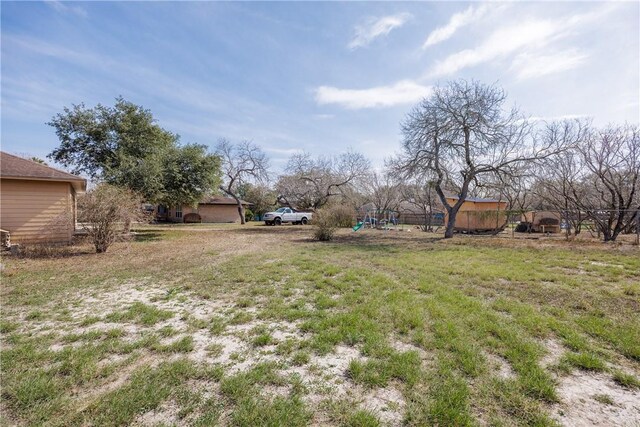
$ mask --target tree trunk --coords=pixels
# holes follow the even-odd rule
[[[451,209],[448,213],[447,223],[444,237],[447,238],[452,238],[454,234],[454,230],[456,218],[458,211],[456,210]]]
[[[220,185],[219,189],[223,191],[225,193],[230,196],[236,201],[237,205],[238,213],[240,217],[240,220],[241,224],[246,224],[245,217],[245,210],[240,199],[232,192],[231,188],[226,188]]]
[[[245,218],[245,211],[244,207],[240,201],[238,199],[237,203],[238,203],[237,207],[240,218],[241,224],[245,224],[246,223]]]

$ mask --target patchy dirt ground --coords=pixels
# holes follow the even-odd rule
[[[632,427],[640,425],[640,392],[623,388],[618,385],[608,376],[604,374],[592,374],[579,372],[560,379],[558,390],[561,402],[555,409],[556,419],[565,426],[625,426]]]
[[[170,327],[174,333],[171,337],[163,339],[162,344],[169,345],[189,335],[193,340],[193,347],[187,357],[198,363],[222,365],[228,373],[233,374],[247,370],[258,363],[268,361],[277,363],[284,361],[277,353],[277,345],[288,340],[300,341],[306,338],[296,322],[276,322],[252,318],[245,323],[227,325],[222,333],[213,334],[207,328],[193,329],[192,322],[207,322],[215,316],[228,323],[238,309],[232,298],[226,301],[204,300],[186,291],[161,287],[139,281],[88,296],[68,295],[68,304],[64,310],[68,316],[64,321],[47,321],[30,323],[31,333],[46,334],[55,331],[78,335],[121,328],[125,333],[123,340],[134,342],[149,333],[160,333]],[[304,401],[315,410],[327,398],[346,398],[375,415],[386,425],[402,425],[405,402],[402,393],[394,386],[369,391],[348,379],[348,366],[352,360],[367,361],[358,348],[340,345],[324,356],[312,355],[306,366],[293,366],[281,362],[281,373],[285,375],[297,375],[308,390]],[[608,375],[576,372],[567,376],[558,378],[560,403],[552,407],[556,420],[565,426],[612,426],[637,426],[640,422],[640,392],[623,388],[615,383]],[[139,324],[100,320],[85,326],[73,326],[93,317],[117,312],[136,303],[140,303],[173,313],[171,317],[148,327]],[[180,406],[173,401],[167,401],[161,406],[138,417],[134,425],[187,425],[187,420],[179,418]],[[115,389],[124,383],[135,368],[147,364],[157,365],[161,361],[157,358],[145,357],[120,371],[119,377],[96,391],[96,395]],[[548,367],[558,363],[566,350],[555,340],[549,339],[544,344],[547,352],[540,365]],[[510,379],[516,376],[506,359],[489,354],[490,365],[500,378]],[[270,332],[274,342],[257,348],[251,344],[251,331],[261,328]],[[398,341],[391,344],[399,351],[420,350],[426,360],[427,353],[410,344]],[[268,388],[262,391],[267,396],[288,393],[286,388]],[[56,342],[49,349],[59,352],[66,347],[64,343]],[[111,364],[125,360],[124,355],[104,361]],[[241,309],[242,313],[255,314],[255,307]],[[602,396],[610,398],[611,402],[604,404]]]
[[[393,386],[371,390],[355,384],[348,378],[348,366],[352,360],[367,361],[358,348],[340,345],[326,355],[311,354],[304,366],[296,366],[286,362],[286,357],[278,354],[278,344],[290,341],[299,342],[307,338],[296,322],[276,321],[255,318],[256,307],[238,308],[232,296],[225,300],[204,300],[188,291],[152,285],[142,280],[88,295],[68,293],[65,306],[55,305],[66,314],[63,320],[31,321],[28,326],[30,333],[44,335],[62,331],[66,335],[80,335],[117,329],[123,331],[122,340],[132,343],[151,334],[163,335],[163,331],[172,330],[172,335],[161,340],[160,344],[168,346],[190,336],[193,344],[186,356],[198,364],[219,365],[230,375],[246,371],[262,362],[278,363],[280,374],[286,376],[297,375],[307,390],[303,401],[315,411],[326,399],[346,399],[374,414],[387,425],[401,425],[404,409],[404,399],[401,392]],[[149,326],[134,322],[110,321],[109,314],[119,312],[137,303],[171,313],[171,317]],[[181,407],[172,401],[167,401],[162,406],[137,417],[135,425],[188,425],[191,420],[178,417]],[[145,365],[156,366],[164,359],[178,359],[182,354],[171,354],[164,357],[143,357],[120,371],[118,377],[93,392],[96,396],[115,389],[127,381],[135,368]],[[257,347],[251,343],[254,330],[265,330],[274,339],[269,344]],[[226,326],[222,332],[213,333],[207,328],[212,318],[220,319]],[[270,387],[261,391],[265,396],[284,395],[289,392],[289,387],[277,388]],[[80,342],[69,344],[59,340],[50,345],[50,350],[58,352],[69,346],[79,346]],[[249,316],[243,323],[233,324],[233,316],[240,312]],[[105,364],[122,362],[126,356],[116,356],[104,361]],[[417,349],[410,345],[399,343],[400,350]],[[89,325],[83,326],[87,319],[93,319]],[[2,346],[11,346],[4,341]]]
[[[294,425],[436,425],[558,423],[568,426],[595,425],[640,425],[640,390],[633,382],[640,377],[638,353],[640,270],[634,247],[581,248],[578,242],[518,240],[464,237],[448,242],[418,232],[340,231],[332,244],[310,241],[308,227],[170,227],[142,230],[137,241],[115,245],[113,251],[98,257],[82,246],[58,258],[3,260],[1,349],[10,373],[2,410],[6,424],[26,425],[65,420],[74,425],[85,425],[95,416],[113,420],[112,425],[238,425],[283,424],[283,419]],[[128,388],[140,376],[161,390],[148,402]],[[160,379],[155,376],[172,362],[188,373],[172,372]],[[616,371],[628,373],[630,386],[623,386],[613,378]],[[120,413],[111,414],[109,408],[118,405]],[[66,419],[68,412],[81,418]]]

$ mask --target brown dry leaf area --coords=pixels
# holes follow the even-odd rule
[[[86,242],[65,249],[63,256],[39,258],[3,257],[0,343],[3,362],[2,421],[9,425],[55,424],[72,425],[536,425],[640,425],[640,324],[640,253],[636,247],[533,240],[462,236],[447,241],[420,231],[339,230],[333,243],[313,242],[309,226],[193,225],[140,227],[132,241],[116,243],[107,253],[96,256]]]

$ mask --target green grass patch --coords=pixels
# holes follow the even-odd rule
[[[621,250],[616,246],[582,246],[545,237],[544,243],[474,236],[459,236],[447,241],[426,233],[338,232],[335,242],[320,245],[308,240],[308,229],[293,227],[182,225],[141,227],[146,239],[128,244],[115,243],[109,253],[69,259],[15,259],[7,255],[3,275],[2,364],[2,404],[10,419],[25,425],[125,425],[168,401],[177,407],[179,421],[195,425],[305,425],[317,419],[337,425],[379,425],[378,418],[357,408],[356,402],[345,400],[329,405],[304,404],[304,395],[313,389],[299,377],[284,372],[307,365],[317,386],[334,373],[311,362],[316,357],[357,354],[344,373],[347,387],[367,388],[393,387],[403,394],[406,405],[399,407],[405,425],[554,425],[548,409],[558,399],[554,374],[578,369],[609,372],[620,386],[637,389],[639,379],[622,371],[640,361],[640,321],[637,303],[640,259],[633,250]],[[248,363],[249,369],[226,376],[220,366],[209,367],[186,361],[168,362],[194,350],[196,344],[186,332],[212,335],[212,344],[205,348],[210,358],[224,353],[215,336],[228,336],[246,340],[247,348],[230,355],[229,364]],[[149,303],[121,304],[105,317],[97,306],[94,315],[78,314],[85,296],[97,297],[125,284],[142,282],[157,284],[165,289]],[[154,301],[190,302],[229,306],[206,320],[195,318],[186,307],[176,309],[180,314],[159,308]],[[120,371],[149,356],[159,365],[130,372],[117,389],[85,400],[86,394],[118,379]],[[144,326],[133,342],[118,328],[106,332],[80,330],[99,322],[132,323]],[[293,321],[305,338],[274,340],[278,323]],[[557,341],[567,350],[558,363],[545,368],[549,340]],[[492,369],[494,356],[504,360],[511,369],[506,379]],[[254,365],[254,357],[272,351],[277,362]],[[265,259],[262,248],[279,243],[278,259]],[[157,325],[177,315],[181,327]],[[220,382],[220,393],[204,393],[211,382]],[[243,333],[253,321],[269,326]],[[48,331],[38,328],[44,319],[55,323]]]
[[[175,314],[173,312],[159,309],[154,306],[145,304],[138,302],[134,302],[127,310],[120,312],[115,312],[107,315],[105,319],[110,322],[121,323],[132,322],[147,326],[152,326],[159,322],[172,318]]]
[[[564,357],[563,361],[567,363],[572,366],[576,367],[583,370],[592,371],[603,371],[606,367],[604,361],[598,356],[592,353],[567,353]]]
[[[115,426],[122,426],[130,424],[136,416],[156,408],[171,395],[172,391],[186,380],[195,376],[197,371],[191,363],[185,360],[161,364],[157,369],[144,368],[134,373],[130,382],[118,389],[108,394],[96,403],[90,406],[72,420],[73,423],[84,424],[89,422],[96,425]]]
[[[640,379],[631,374],[625,373],[618,370],[613,373],[613,378],[615,382],[624,387],[631,389],[640,389]]]

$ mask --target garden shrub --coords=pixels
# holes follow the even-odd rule
[[[340,206],[336,205],[334,206],[326,207],[322,208],[315,212],[312,221],[314,226],[313,235],[316,240],[323,241],[328,241],[332,240],[336,229],[343,227],[351,227],[353,224],[353,214],[352,210],[345,206]]]

